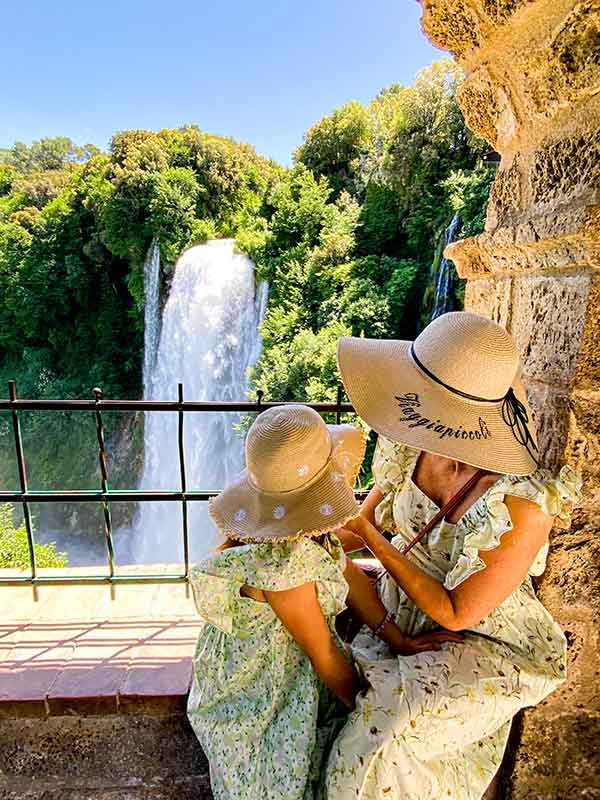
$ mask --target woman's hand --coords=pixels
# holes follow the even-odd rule
[[[412,637],[404,636],[405,641],[389,648],[397,655],[408,656],[427,651],[439,651],[444,643],[449,642],[459,643],[464,641],[464,636],[460,633],[444,630],[439,630],[427,633]]]
[[[364,549],[365,545],[363,540],[346,527],[336,529],[335,534],[339,539],[343,549],[347,553]]]
[[[523,498],[507,495],[504,500],[512,522],[512,528],[506,531],[498,545],[489,550],[479,550],[479,556],[485,567],[467,578],[450,591],[443,584],[401,553],[365,518],[357,517],[345,525],[363,540],[369,549],[418,608],[444,628],[453,631],[461,631],[476,625],[501,604],[514,592],[525,578],[537,554],[547,538],[553,522],[536,504]]]

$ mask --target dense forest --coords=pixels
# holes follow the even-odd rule
[[[446,58],[421,71],[412,86],[390,85],[368,105],[350,101],[308,129],[289,169],[261,156],[249,145],[206,133],[196,127],[116,133],[106,153],[91,145],[80,147],[67,138],[48,138],[0,151],[0,396],[7,396],[7,381],[15,377],[21,398],[90,398],[93,386],[101,386],[106,397],[142,397],[144,295],[143,265],[153,238],[160,242],[163,285],[167,286],[178,256],[186,247],[217,237],[236,237],[238,247],[254,260],[259,275],[269,281],[269,305],[263,327],[263,352],[251,381],[269,399],[333,400],[337,388],[336,343],[341,334],[411,338],[429,318],[445,229],[455,212],[461,216],[461,237],[481,232],[493,173],[481,163],[487,145],[468,132],[455,97],[461,74]],[[95,488],[98,480],[94,429],[86,415],[30,413],[22,415],[31,486],[42,488]],[[106,414],[107,435],[121,454],[121,465],[111,465],[112,485],[135,486],[139,473],[140,425]],[[0,415],[0,485],[17,487],[10,420],[6,412]],[[0,563],[20,563],[26,556],[25,531],[14,531],[9,553],[0,554]],[[54,553],[40,550],[39,557],[53,563]],[[461,306],[461,283],[456,281],[456,307]]]
[[[114,135],[108,154],[92,146],[77,147],[67,138],[43,139],[29,146],[19,143],[0,155],[0,391],[4,394],[7,378],[17,377],[21,397],[88,397],[92,386],[101,385],[107,397],[140,397],[143,341],[143,260],[154,236],[160,240],[162,262],[169,271],[183,248],[213,237],[236,237],[239,247],[251,256],[270,285],[269,310],[263,327],[264,349],[254,383],[273,399],[325,399],[336,387],[335,344],[341,334],[389,337],[413,337],[421,316],[427,321],[432,271],[439,256],[441,234],[456,210],[462,217],[462,236],[481,231],[492,174],[479,163],[485,144],[468,132],[454,96],[460,75],[450,61],[443,60],[422,71],[411,86],[391,85],[367,105],[350,102],[309,128],[289,170],[257,154],[251,146],[202,132],[193,126],[156,132],[127,131]]]

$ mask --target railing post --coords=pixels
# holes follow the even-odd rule
[[[11,411],[14,435],[16,454],[18,468],[21,493],[25,494],[27,491],[27,476],[20,428],[20,424],[16,407],[12,407]],[[27,536],[29,552],[31,575],[32,580],[36,577],[37,569],[33,534],[30,510],[27,501],[23,500],[22,505],[25,525]],[[8,384],[10,401],[14,403],[17,399],[16,382],[11,379]]]
[[[341,414],[342,412],[341,407],[343,399],[343,386],[340,384],[338,384],[337,391],[337,399],[336,420],[336,424],[339,425],[341,424]]]
[[[183,494],[187,491],[185,465],[184,436],[184,414],[182,405],[184,399],[183,384],[178,382],[178,401],[179,405],[178,414],[178,441],[180,470],[181,490]],[[185,578],[189,580],[189,549],[188,526],[187,501],[183,496],[182,501],[183,548]]]
[[[257,407],[258,405],[257,412],[258,414],[262,413],[262,403],[264,395],[264,393],[262,390],[258,389],[256,393],[257,397]]]
[[[95,415],[96,430],[99,450],[99,460],[101,475],[101,483],[103,495],[109,491],[107,468],[107,462],[102,419],[99,404],[102,397],[102,390],[97,387],[93,389],[96,404]],[[104,529],[108,558],[109,574],[111,578],[115,575],[114,563],[114,550],[112,538],[112,528],[110,508],[107,501],[103,498],[102,503],[104,522]]]

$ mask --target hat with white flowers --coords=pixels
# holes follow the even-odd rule
[[[365,453],[365,438],[362,430],[352,425],[327,425],[318,413],[307,406],[292,404],[274,407],[261,413],[250,428],[246,440],[246,469],[238,479],[209,502],[209,510],[218,527],[229,538],[250,542],[287,540],[301,536],[316,536],[341,526],[360,512],[352,490]]]

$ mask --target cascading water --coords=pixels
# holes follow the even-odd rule
[[[143,366],[144,396],[149,395],[150,391],[149,383],[152,375],[157,353],[160,331],[160,315],[159,304],[160,284],[159,280],[160,266],[160,246],[158,240],[154,239],[148,252],[144,266],[144,285],[145,299],[144,322],[144,362]]]
[[[261,340],[258,329],[266,308],[268,286],[265,282],[256,288],[253,261],[234,251],[235,240],[216,240],[189,249],[182,254],[176,265],[169,296],[163,312],[159,343],[155,359],[145,357],[144,398],[152,400],[177,400],[177,383],[183,383],[186,400],[245,400],[248,387],[248,371],[260,356]],[[228,412],[190,412],[185,415],[184,431],[187,490],[221,488],[239,472],[243,463],[243,440],[234,428],[241,416]],[[181,561],[183,556],[181,508],[178,502],[141,503],[132,533],[131,549],[133,561],[148,563]],[[140,489],[180,489],[177,425],[177,414],[172,412],[147,412],[145,416],[144,447],[144,465]],[[218,535],[202,501],[188,503],[188,523],[191,558],[196,559],[206,554],[215,544]],[[152,332],[146,329],[145,347],[150,349]]]
[[[455,307],[453,293],[454,284],[453,275],[453,268],[451,262],[443,255],[437,272],[435,296],[431,316],[431,321],[442,314],[452,311]],[[445,243],[444,247],[451,243],[455,240],[457,234],[461,223],[458,213],[455,213],[445,232]]]

